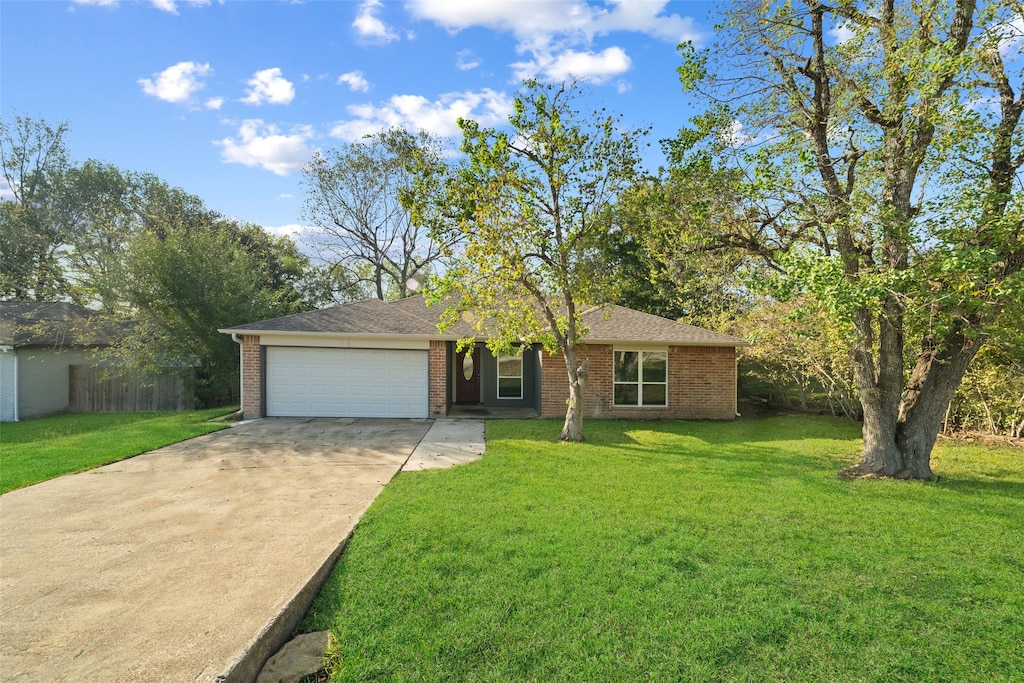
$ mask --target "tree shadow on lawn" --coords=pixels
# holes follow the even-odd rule
[[[587,439],[583,444],[565,444],[568,449],[609,448],[640,463],[650,464],[667,456],[679,462],[702,461],[705,465],[696,466],[707,473],[709,462],[719,466],[718,477],[733,477],[749,480],[799,479],[806,484],[834,484],[841,469],[857,462],[861,454],[860,423],[828,416],[784,415],[743,422],[691,421],[650,421],[588,420],[584,428]],[[931,488],[967,494],[1024,499],[1024,469],[978,463],[976,472],[943,472],[940,458],[936,458],[936,479],[929,482],[899,482],[882,479],[845,482],[844,486],[897,488],[899,495],[913,497]],[[501,434],[492,438],[556,444],[560,423],[552,420],[532,420],[513,425],[505,421]]]

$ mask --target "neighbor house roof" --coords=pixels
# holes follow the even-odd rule
[[[454,339],[476,336],[475,327],[462,319],[443,334],[437,328],[444,306],[427,307],[425,297],[415,296],[390,303],[372,299],[343,304],[325,309],[227,328],[220,331],[240,333],[285,332],[308,334],[341,334],[383,336],[412,336],[442,339]],[[581,315],[589,331],[583,341],[591,343],[629,343],[735,347],[747,345],[741,339],[616,305],[590,308]]]
[[[100,316],[97,312],[83,306],[64,302],[0,302],[0,346],[103,346],[111,344],[118,336],[118,327]]]

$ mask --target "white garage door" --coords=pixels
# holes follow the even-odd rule
[[[425,418],[428,414],[428,355],[426,351],[268,347],[266,361],[267,415],[272,416]]]

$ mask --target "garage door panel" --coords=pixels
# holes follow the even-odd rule
[[[426,351],[268,347],[266,359],[267,414],[273,416],[399,417],[427,417],[428,377]]]

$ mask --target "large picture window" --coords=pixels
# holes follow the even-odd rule
[[[616,350],[614,354],[613,370],[614,374],[614,406],[667,406],[667,351],[638,351]]]
[[[499,355],[497,359],[497,399],[521,399],[523,395],[523,358],[519,356],[507,356]]]

